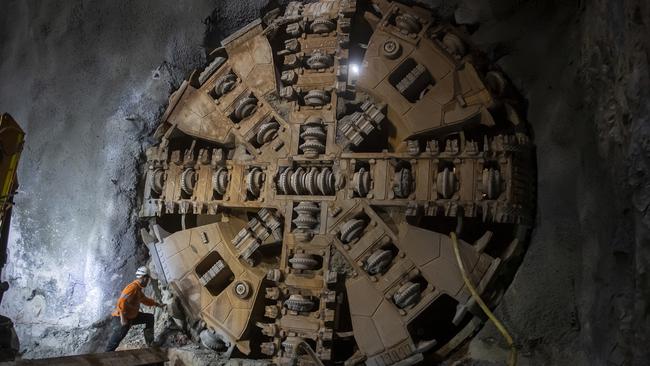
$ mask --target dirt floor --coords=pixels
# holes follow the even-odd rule
[[[143,152],[170,93],[191,70],[204,62],[204,44],[215,46],[218,40],[258,16],[265,0],[209,1],[69,1],[3,1],[0,17],[0,111],[10,112],[27,130],[27,142],[20,168],[20,192],[16,198],[9,263],[2,276],[11,283],[0,310],[15,321],[25,358],[86,352],[102,346],[106,336],[105,320],[116,296],[146,255],[137,240],[137,187]],[[647,311],[650,289],[648,278],[650,186],[648,182],[650,146],[648,58],[650,5],[642,0],[436,0],[428,2],[439,14],[471,27],[474,40],[501,65],[529,102],[528,117],[534,128],[538,163],[538,200],[537,224],[527,256],[496,313],[511,330],[520,348],[520,365],[645,365],[650,358]],[[488,324],[466,348],[468,357],[462,364],[503,364],[505,347],[494,328]]]

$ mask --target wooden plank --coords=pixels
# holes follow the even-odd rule
[[[128,366],[163,365],[168,359],[167,351],[163,349],[154,349],[146,348],[141,349],[111,352],[71,356],[42,359],[29,359],[0,363],[0,365],[7,366],[76,366],[81,365],[104,366],[114,366],[112,365]]]

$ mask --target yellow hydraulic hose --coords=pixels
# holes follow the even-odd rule
[[[504,326],[496,317],[483,301],[471,281],[467,273],[461,258],[457,237],[455,232],[451,232],[450,236],[452,240],[455,255],[463,280],[471,295],[490,320],[496,327],[507,342],[510,348],[510,355],[508,363],[509,366],[513,366],[517,365],[517,351],[512,337]]]

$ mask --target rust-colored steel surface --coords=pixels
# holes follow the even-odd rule
[[[174,312],[210,346],[225,345],[230,351],[282,365],[354,364],[379,365],[406,365],[442,359],[473,335],[485,319],[464,285],[449,236],[462,216],[460,254],[477,289],[490,306],[496,306],[524,253],[535,210],[535,181],[534,148],[519,96],[503,73],[474,48],[462,30],[436,20],[428,10],[387,1],[322,0],[308,3],[293,2],[236,32],[211,53],[208,66],[194,72],[172,96],[156,135],[160,142],[148,149],[141,215],[151,226],[143,232],[161,288],[173,296]]]

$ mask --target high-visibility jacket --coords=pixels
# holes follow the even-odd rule
[[[142,292],[143,288],[140,283],[140,280],[135,280],[125,287],[121,293],[121,295],[117,302],[116,308],[111,315],[116,316],[120,316],[122,313],[128,319],[134,319],[138,314],[141,303],[147,306],[153,306],[158,305],[156,301],[145,296]]]

